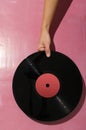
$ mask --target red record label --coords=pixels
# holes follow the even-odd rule
[[[60,87],[60,83],[58,78],[54,75],[49,73],[44,73],[46,74],[42,74],[41,77],[40,75],[36,81],[36,90],[39,95],[46,98],[50,98],[56,95],[59,91]]]

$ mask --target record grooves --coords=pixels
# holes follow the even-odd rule
[[[45,121],[52,121],[61,119],[72,112],[78,104],[82,93],[82,78],[79,70],[73,61],[68,57],[61,53],[52,51],[51,55],[52,56],[48,58],[46,57],[44,52],[37,52],[29,56],[21,62],[19,66],[18,66],[14,75],[13,82],[13,91],[14,97],[18,105],[23,112],[29,117],[36,120]]]

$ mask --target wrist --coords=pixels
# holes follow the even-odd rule
[[[45,30],[49,32],[50,25],[48,24],[42,24],[41,29],[41,30]]]

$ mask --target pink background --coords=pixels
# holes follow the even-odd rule
[[[85,130],[86,128],[86,111],[85,104],[86,106],[85,97],[85,92],[83,92],[83,95],[79,106],[76,111],[72,114],[70,120],[65,119],[61,122],[57,122],[50,125],[51,124],[42,124],[34,121],[26,116],[18,107],[14,99],[12,91],[12,81],[13,75],[16,69],[16,68],[21,61],[29,55],[37,51],[37,46],[39,38],[40,33],[40,29],[42,17],[43,3],[44,0],[0,0],[0,130],[54,130]],[[60,25],[57,19],[58,26],[59,25],[55,33],[54,37],[54,41],[56,50],[61,52],[67,55],[68,56],[75,62],[79,69],[85,82],[86,82],[86,0],[73,0],[70,6],[66,12],[66,14],[64,8],[66,7],[65,3],[62,5],[59,12],[57,12],[58,17],[57,15],[58,20],[61,15],[65,14],[61,22],[61,19],[60,21]],[[62,4],[62,0],[60,0],[61,2]]]

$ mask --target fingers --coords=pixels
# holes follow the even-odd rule
[[[50,57],[51,53],[49,44],[47,44],[45,48],[45,53],[47,57]]]
[[[50,57],[51,53],[50,46],[49,44],[44,44],[46,45],[40,45],[42,46],[38,47],[38,51],[45,51],[46,57]]]
[[[45,47],[43,46],[38,46],[38,51],[45,51]]]
[[[51,39],[49,32],[45,29],[43,29],[40,36],[39,40],[38,49],[40,51],[45,51],[46,57],[50,57],[51,53],[50,49]]]

